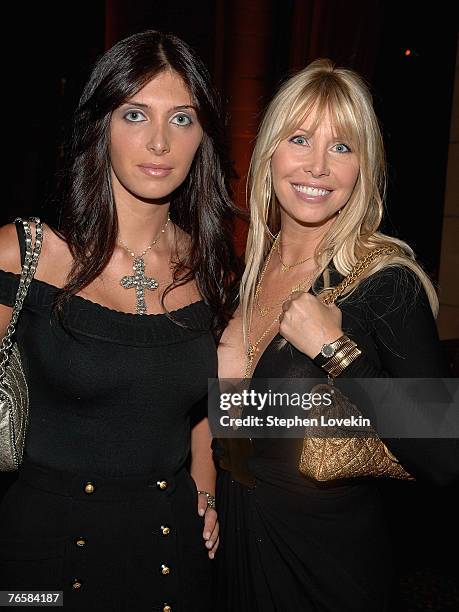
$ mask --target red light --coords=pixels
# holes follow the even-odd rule
[[[411,51],[410,49],[406,49],[404,54],[406,55],[404,56],[409,56],[411,55]]]

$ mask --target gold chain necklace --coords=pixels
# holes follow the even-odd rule
[[[249,378],[251,372],[254,359],[259,350],[258,346],[270,331],[275,324],[279,322],[279,314],[276,316],[268,327],[256,341],[252,342],[251,343],[250,338],[254,309],[252,305],[247,332],[248,346],[246,351],[247,361],[243,379]],[[277,248],[278,241],[280,236],[280,231],[276,237],[272,247],[268,255],[257,285],[254,297],[254,302],[260,311],[258,300],[260,292],[265,274],[270,262],[273,251]],[[309,278],[293,287],[292,290],[286,298],[277,305],[282,304],[294,291],[299,290],[299,287],[303,288],[311,280],[312,274]],[[269,309],[263,314],[259,313],[264,316],[276,306],[274,305],[267,307],[263,307]]]
[[[306,279],[300,282],[293,286],[288,294],[281,300],[270,305],[261,305],[259,301],[259,291],[255,293],[254,302],[257,308],[258,312],[261,317],[265,317],[270,312],[277,306],[281,305],[295,292],[300,291],[306,287],[311,281],[312,275],[309,275]]]
[[[254,296],[254,302],[261,317],[265,317],[277,306],[281,305],[289,298],[291,294],[297,291],[301,291],[311,280],[313,274],[310,274],[307,278],[293,286],[287,296],[286,296],[281,300],[270,305],[260,305],[260,294],[262,282],[266,268],[269,264],[271,253],[268,256],[266,264],[264,268]],[[278,248],[280,237],[280,231],[273,244],[272,250],[278,250]]]
[[[149,250],[158,242],[161,237],[163,233],[165,233],[167,227],[170,221],[170,215],[168,211],[168,213],[166,222],[163,226],[154,239],[151,244],[147,246],[145,250],[139,255],[136,256],[134,252],[124,243],[118,238],[118,244],[124,248],[133,258],[142,258],[147,252]]]
[[[278,241],[276,237],[276,241],[277,243],[276,248],[281,265],[281,268],[282,272],[287,272],[296,267],[308,261],[313,258],[313,255],[307,258],[294,263],[290,265],[286,264],[282,259],[281,251],[280,246],[280,231],[278,235],[279,240]]]
[[[249,341],[247,352],[247,362],[243,379],[249,378],[256,353],[259,351],[258,346],[272,328],[274,324],[279,322],[279,318],[277,315],[276,317],[265,331],[256,342],[252,343]]]

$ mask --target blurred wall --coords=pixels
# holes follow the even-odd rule
[[[454,91],[449,138],[447,173],[445,195],[445,205],[443,221],[439,286],[440,310],[438,320],[440,336],[451,344],[453,340],[459,338],[459,285],[458,281],[459,267],[459,44],[456,62],[454,85]],[[459,358],[456,344],[455,352],[456,370],[459,376]]]

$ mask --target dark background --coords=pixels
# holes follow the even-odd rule
[[[260,115],[282,77],[319,57],[329,57],[338,64],[358,70],[370,83],[385,139],[390,176],[386,218],[382,230],[408,241],[434,281],[438,280],[448,145],[457,43],[457,19],[451,2],[440,2],[333,0],[203,0],[163,2],[96,0],[89,2],[62,3],[52,2],[12,6],[4,21],[4,112],[3,116],[5,191],[0,210],[0,224],[10,221],[16,216],[34,214],[52,223],[54,212],[48,202],[61,157],[61,143],[68,121],[93,62],[107,47],[126,35],[149,27],[175,33],[194,47],[206,63],[229,109],[229,144],[237,177],[234,181],[235,200],[243,206],[244,181]],[[399,585],[393,612],[427,611],[444,612],[459,609],[457,502],[452,488],[439,489],[416,483],[389,482],[382,487],[392,529]],[[235,238],[239,251],[243,248],[246,228],[239,222]],[[6,487],[14,476],[1,475],[0,486]]]
[[[30,4],[23,15],[12,18],[12,43],[3,46],[7,105],[2,125],[7,136],[6,192],[0,211],[0,223],[7,222],[19,214],[38,213],[51,221],[53,212],[44,208],[59,164],[62,136],[92,64],[107,47],[128,34],[150,27],[173,32],[191,44],[205,61],[228,106],[230,147],[240,180],[234,183],[237,201],[243,206],[243,184],[260,114],[284,75],[319,57],[329,57],[337,63],[358,70],[371,85],[386,144],[390,176],[387,213],[383,229],[408,241],[435,282],[438,277],[448,143],[457,40],[455,13],[450,2],[437,2],[435,6],[412,1],[340,0],[182,0],[171,3],[135,0],[123,1],[95,0],[91,2]],[[244,229],[239,228],[237,239],[243,245]],[[413,51],[409,57],[403,55],[406,49]]]

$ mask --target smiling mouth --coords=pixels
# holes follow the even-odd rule
[[[320,188],[315,188],[304,185],[296,184],[292,184],[293,188],[300,193],[314,197],[321,196],[325,196],[329,194],[333,190],[328,190]]]

